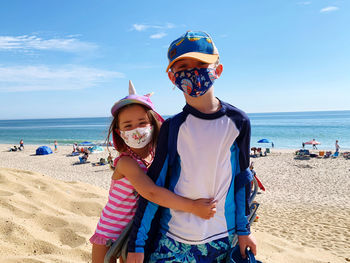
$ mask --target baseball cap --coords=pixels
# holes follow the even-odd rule
[[[139,104],[143,105],[152,110],[153,110],[157,117],[159,121],[163,122],[164,120],[161,116],[161,115],[156,112],[153,104],[150,98],[150,97],[154,93],[150,93],[145,95],[140,95],[136,94],[136,91],[132,82],[129,79],[129,95],[121,99],[115,103],[111,109],[111,113],[115,118],[119,109],[129,104]]]
[[[187,31],[186,33],[171,43],[168,50],[168,57],[169,63],[166,72],[168,72],[172,65],[177,61],[183,58],[192,58],[198,60],[202,62],[211,64],[216,62],[219,57],[219,53],[214,44],[211,37],[206,32],[200,31]]]

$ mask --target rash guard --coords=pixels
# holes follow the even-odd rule
[[[149,234],[154,232],[154,228],[175,240],[187,244],[202,244],[225,237],[231,234],[246,235],[250,234],[249,223],[247,219],[249,212],[248,200],[252,175],[249,169],[250,139],[250,121],[246,114],[230,104],[221,101],[221,110],[211,114],[204,114],[187,104],[180,113],[166,120],[161,127],[155,158],[147,173],[157,185],[167,188],[177,194],[191,199],[206,198],[213,198],[217,203],[217,210],[215,216],[209,220],[204,220],[190,213],[160,207],[156,204],[140,198],[137,212],[134,219],[128,248],[129,252],[145,252],[146,241],[150,243]]]

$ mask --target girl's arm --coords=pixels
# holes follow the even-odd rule
[[[124,156],[118,161],[117,166],[114,173],[120,174],[124,176],[128,179],[139,194],[146,199],[159,205],[165,207],[186,212],[192,213],[204,219],[209,219],[214,216],[216,209],[216,203],[211,199],[201,199],[193,200],[177,195],[169,190],[163,187],[157,186],[143,171],[139,166],[137,162],[130,157]]]

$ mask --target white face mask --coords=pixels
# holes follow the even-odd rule
[[[128,146],[132,148],[142,148],[146,146],[147,144],[151,142],[152,138],[153,130],[153,126],[151,125],[147,125],[149,126],[136,128],[135,129],[127,131],[120,131],[120,135],[121,137]]]

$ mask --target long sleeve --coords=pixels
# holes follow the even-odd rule
[[[148,238],[152,223],[155,218],[157,212],[159,207],[158,205],[140,197],[137,210],[134,218],[129,240],[128,247],[128,252],[145,252],[146,241]],[[157,147],[155,156],[154,160],[147,173],[154,182],[159,186],[164,186],[167,173],[168,163],[168,155],[167,151],[168,145],[169,120],[166,120],[162,125],[158,139]]]
[[[247,217],[249,214],[249,205],[250,187],[250,183],[253,178],[251,171],[249,170],[250,154],[250,135],[251,133],[250,122],[247,116],[245,115],[245,117],[242,121],[240,132],[240,134],[237,139],[236,142],[239,149],[239,165],[240,169],[239,173],[235,175],[235,189],[236,217],[236,233],[239,235],[246,235],[250,234],[250,228],[249,223]]]

